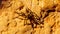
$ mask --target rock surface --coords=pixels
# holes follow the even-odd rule
[[[60,0],[1,0],[0,3],[0,34],[60,34]]]

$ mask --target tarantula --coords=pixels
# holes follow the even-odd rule
[[[39,16],[33,12],[28,8],[27,10],[26,8],[26,13],[20,12],[22,13],[18,13],[20,17],[21,16],[25,17],[25,21],[26,20],[30,20],[30,24],[27,24],[27,21],[26,21],[24,25],[31,25],[33,29],[37,27],[37,25],[38,25],[42,24],[41,20]],[[36,26],[34,28],[34,23]]]

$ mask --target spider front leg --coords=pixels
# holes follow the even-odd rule
[[[27,23],[27,19],[24,19],[24,27]]]
[[[24,26],[27,25],[31,25],[30,21],[28,20],[30,19],[25,18],[24,21]]]

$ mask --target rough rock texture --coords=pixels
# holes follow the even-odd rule
[[[0,34],[60,34],[60,0],[0,0]]]

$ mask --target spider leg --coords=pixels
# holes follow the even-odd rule
[[[30,25],[26,22],[29,20],[27,19],[28,18],[24,19],[24,25]]]
[[[24,20],[24,26],[25,26],[27,21],[26,20],[25,18]]]
[[[31,25],[34,31],[34,24],[32,23]]]
[[[30,19],[31,25],[34,31],[34,25],[33,20],[32,22]]]

